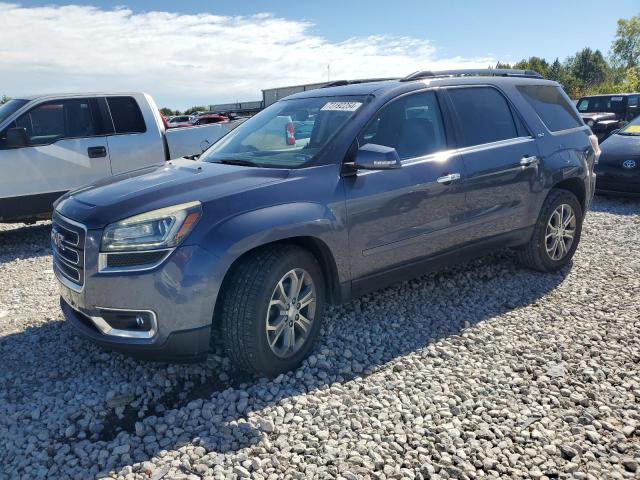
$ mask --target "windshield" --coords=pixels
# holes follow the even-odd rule
[[[626,101],[624,96],[614,96],[603,96],[582,98],[578,103],[577,108],[579,112],[583,113],[592,112],[590,113],[601,112],[606,112],[619,113],[624,112],[626,105]]]
[[[277,102],[245,122],[216,143],[202,155],[201,160],[208,162],[236,162],[254,166],[280,168],[297,168],[309,163],[331,139],[334,135],[360,108],[366,100],[365,96],[344,96],[342,97],[321,97],[286,100]]]
[[[618,132],[618,134],[623,135],[636,136],[640,136],[640,116],[638,116]]]
[[[2,105],[0,105],[0,124],[4,122],[6,119],[23,106],[29,101],[21,99],[13,99],[8,101]]]

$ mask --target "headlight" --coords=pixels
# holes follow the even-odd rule
[[[107,226],[104,231],[102,238],[101,252],[148,250],[175,247],[181,243],[194,227],[202,214],[201,203],[196,201],[151,211],[125,219]]]

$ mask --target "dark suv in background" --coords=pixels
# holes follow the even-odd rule
[[[527,70],[419,72],[398,80],[353,84],[298,93],[275,103],[222,138],[196,161],[180,161],[106,180],[64,196],[57,204],[52,227],[54,270],[61,285],[61,305],[66,317],[83,335],[104,346],[156,359],[200,356],[210,348],[212,334],[222,334],[229,357],[242,369],[272,375],[296,367],[309,353],[319,333],[326,303],[337,303],[432,269],[506,247],[517,248],[521,263],[541,272],[553,272],[567,265],[578,246],[584,214],[590,207],[594,189],[593,165],[600,151],[597,141],[559,85]]]
[[[591,129],[601,142],[614,132],[618,130],[640,114],[639,105],[640,93],[626,94],[598,95],[585,97],[581,97],[577,103],[577,108],[583,120]]]

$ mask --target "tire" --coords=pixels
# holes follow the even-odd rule
[[[222,334],[227,354],[237,368],[249,372],[272,376],[294,369],[308,356],[318,336],[324,312],[325,302],[324,280],[321,267],[313,255],[300,247],[289,245],[278,245],[260,249],[247,255],[230,273],[229,281],[225,283],[222,301]],[[315,291],[315,301],[297,311],[300,302],[286,310],[279,300],[289,297],[280,295],[286,289],[289,294],[294,286],[293,276],[303,281],[301,293]],[[302,320],[288,315],[298,314],[304,318],[312,316],[308,333],[304,333]],[[287,325],[278,331],[273,325],[279,326],[281,318]],[[289,338],[296,338],[296,345],[287,347]],[[270,302],[278,295],[278,304],[271,306]],[[267,333],[267,322],[272,329]],[[269,343],[275,339],[273,349]],[[279,348],[281,356],[275,353]]]
[[[561,269],[570,262],[579,243],[583,221],[583,212],[580,203],[575,195],[567,190],[559,189],[552,189],[543,204],[530,241],[518,251],[518,258],[521,264],[529,268],[542,272],[554,272]],[[549,224],[557,221],[560,214],[556,211],[564,206],[570,207],[575,216],[575,222],[573,226],[573,238],[570,246],[564,246],[565,252],[558,258],[558,251],[555,251],[557,257],[554,258],[553,242],[555,233],[547,239]],[[564,231],[567,235],[572,229],[567,227]],[[553,214],[556,220],[552,220]],[[558,248],[562,249],[559,243]],[[547,249],[551,247],[551,252]]]

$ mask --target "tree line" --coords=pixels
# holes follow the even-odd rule
[[[593,50],[587,47],[562,61],[557,58],[550,62],[543,58],[535,56],[520,61],[512,65],[498,62],[495,68],[504,68],[527,69],[535,70],[546,78],[559,82],[570,97],[577,98],[586,95],[612,93],[635,92],[640,91],[640,14],[628,19],[622,19],[618,20],[616,35],[612,43],[609,56],[605,57],[600,50]]]

